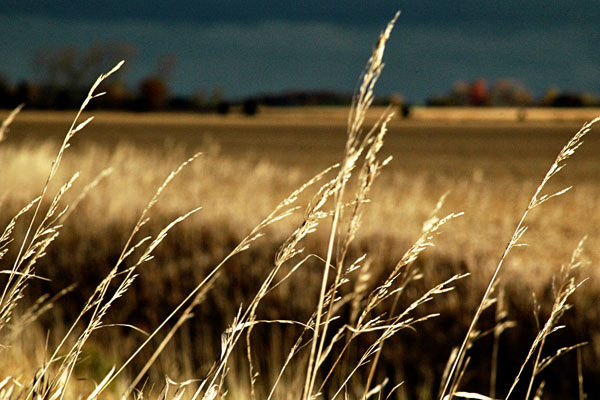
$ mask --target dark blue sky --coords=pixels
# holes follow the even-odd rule
[[[3,43],[0,47],[0,71],[13,82],[33,78],[32,58],[41,49],[59,49],[66,44],[86,48],[94,44],[119,41],[132,44],[138,51],[129,64],[127,79],[132,83],[156,70],[156,60],[163,54],[175,55],[178,63],[169,83],[175,93],[187,95],[199,89],[207,93],[218,87],[229,97],[239,97],[256,93],[301,88],[352,91],[379,33],[397,9],[402,11],[385,56],[386,66],[378,88],[379,93],[399,92],[413,102],[421,102],[429,95],[445,93],[456,80],[515,78],[539,96],[551,86],[564,90],[600,92],[600,1],[590,0],[550,1],[512,0],[444,0],[370,1],[296,0],[234,1],[230,0],[134,1],[29,1],[3,0],[0,4],[0,35]]]

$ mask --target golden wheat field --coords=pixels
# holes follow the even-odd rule
[[[71,126],[75,113],[19,113],[0,144],[0,242],[2,293],[0,300],[0,399],[112,398],[283,399],[387,399],[596,398],[600,393],[600,274],[596,271],[600,256],[598,128],[578,122],[435,121],[388,119],[386,109],[369,109],[372,83],[380,75],[382,49],[377,48],[367,68],[348,121],[337,109],[268,110],[255,117],[98,113],[88,125],[85,113]]]

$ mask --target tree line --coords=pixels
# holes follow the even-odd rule
[[[536,99],[528,89],[518,81],[509,78],[495,81],[490,85],[483,79],[477,79],[470,82],[460,81],[455,83],[447,94],[431,96],[426,103],[431,106],[499,106],[524,107],[531,106],[554,107],[600,107],[600,100],[594,94],[569,91],[562,91],[555,87],[549,88],[542,97]]]
[[[260,105],[277,106],[329,105],[349,105],[352,99],[352,94],[324,90],[314,91],[290,91],[250,97],[236,101],[227,100],[221,91],[216,88],[208,97],[198,90],[191,96],[174,96],[169,87],[169,82],[176,67],[177,59],[172,55],[163,55],[156,62],[155,71],[142,79],[132,88],[125,80],[128,70],[127,64],[120,73],[102,88],[107,94],[93,103],[96,108],[121,110],[148,111],[177,110],[228,114],[234,107],[249,116],[257,113]],[[122,59],[135,60],[137,51],[132,44],[118,42],[99,44],[84,49],[71,46],[54,49],[39,50],[32,60],[33,79],[12,84],[0,75],[0,108],[10,109],[24,102],[31,109],[55,109],[62,110],[78,108],[81,100],[87,93],[90,84],[103,72],[109,69]],[[588,93],[564,92],[554,88],[548,90],[542,98],[536,99],[520,82],[510,79],[501,79],[489,85],[482,78],[470,82],[458,81],[446,94],[430,96],[425,103],[430,106],[515,106],[519,107],[534,106],[571,107],[600,106],[600,99]],[[379,99],[378,102],[402,106],[403,114],[410,112],[408,105],[398,94]]]

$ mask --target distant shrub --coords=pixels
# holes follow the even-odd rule
[[[216,112],[221,115],[227,115],[230,111],[230,105],[229,103],[225,101],[220,101],[216,106]]]
[[[242,113],[248,116],[252,116],[258,113],[258,103],[256,100],[252,99],[248,99],[246,100],[245,100],[242,106]]]

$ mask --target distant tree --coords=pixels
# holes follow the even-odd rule
[[[468,104],[474,106],[480,106],[489,105],[489,95],[486,81],[482,79],[477,79],[469,84],[468,91]]]
[[[523,85],[516,81],[511,79],[502,79],[496,81],[492,86],[490,93],[490,103],[495,106],[527,106],[532,104],[532,96],[528,90]]]
[[[453,85],[449,101],[449,105],[467,105],[469,102],[469,84],[464,81],[457,81]]]
[[[400,115],[405,119],[409,117],[411,112],[411,109],[409,105],[405,103],[403,103],[400,107]]]
[[[437,94],[439,95],[434,95],[428,98],[426,102],[427,106],[434,107],[441,107],[454,105],[453,100],[450,96],[446,96]]]
[[[216,106],[216,110],[218,114],[223,115],[227,115],[230,111],[230,105],[229,103],[225,101],[220,101]]]
[[[405,101],[403,96],[399,94],[396,93],[389,96],[388,100],[387,98],[387,103],[394,107],[398,109],[402,118],[408,118],[410,114],[410,108],[406,102]]]
[[[540,103],[544,106],[552,106],[552,105],[555,100],[560,94],[560,90],[556,87],[551,87],[551,88],[547,90],[543,97]]]
[[[405,103],[405,99],[402,95],[397,93],[392,93],[386,100],[387,103],[395,107],[398,107]]]
[[[202,90],[198,89],[192,93],[191,100],[193,104],[193,107],[197,110],[202,110],[206,108],[207,102],[205,93]]]
[[[13,98],[12,100],[13,94],[12,89],[8,81],[4,75],[0,74],[0,108],[6,109],[9,108],[14,108],[13,103]]]
[[[562,93],[553,100],[552,105],[554,107],[583,107],[583,101],[579,94],[575,93]]]
[[[97,99],[97,103],[101,108],[116,109],[121,109],[129,107],[133,101],[134,96],[128,89],[122,79],[116,79],[106,83],[105,89],[107,94]]]
[[[590,93],[562,92],[556,87],[553,87],[548,90],[540,101],[541,105],[551,107],[583,107],[596,106],[600,105],[600,100],[594,95]]]
[[[254,116],[258,111],[258,102],[254,99],[247,99],[243,102],[242,107],[242,113],[248,116]]]
[[[217,87],[212,92],[209,97],[207,105],[208,109],[212,112],[215,112],[221,115],[227,115],[230,111],[230,104],[225,98],[221,89]]]
[[[140,109],[144,111],[156,111],[165,109],[167,105],[169,94],[167,85],[163,80],[157,77],[148,77],[141,82],[139,88],[139,101],[138,101]]]
[[[135,55],[135,47],[129,44],[120,42],[109,42],[107,43],[97,43],[90,47],[85,49],[73,46],[66,46],[59,48],[45,48],[39,49],[32,61],[35,78],[35,83],[43,88],[41,94],[44,98],[40,99],[40,105],[67,107],[77,107],[90,86],[100,74],[113,67],[118,62],[124,59],[131,63]],[[120,70],[112,84],[122,84],[124,75],[127,69],[127,65]]]
[[[65,87],[61,87],[56,89],[54,96],[53,107],[59,110],[67,110],[75,106],[78,100],[76,96],[77,92],[72,91]]]
[[[584,107],[598,107],[600,104],[600,100],[595,94],[587,92],[580,94]]]
[[[30,108],[38,107],[40,100],[40,88],[36,85],[25,81],[21,81],[16,87],[13,96],[13,100],[15,104],[19,104],[24,103]]]
[[[157,61],[156,72],[152,75],[142,80],[139,87],[139,95],[138,104],[142,111],[156,111],[166,109],[169,104],[169,93],[168,82],[171,77],[176,66],[176,57],[172,55],[161,55]]]
[[[194,109],[194,105],[191,98],[182,96],[176,96],[170,98],[168,102],[168,109],[173,110],[186,111],[190,111]]]
[[[208,105],[212,107],[216,107],[220,103],[224,102],[224,95],[222,89],[221,89],[217,87],[211,93],[208,100]]]

